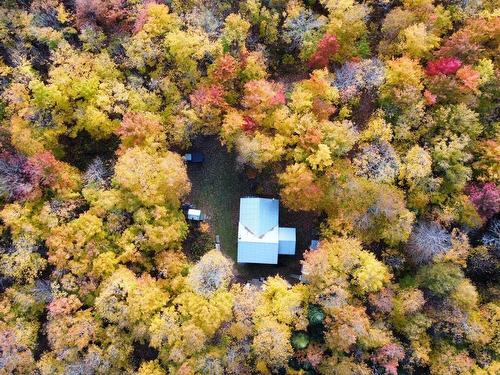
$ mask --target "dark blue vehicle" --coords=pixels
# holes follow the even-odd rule
[[[184,160],[191,163],[202,163],[204,160],[204,154],[201,152],[190,152],[192,153],[188,153],[183,156]]]

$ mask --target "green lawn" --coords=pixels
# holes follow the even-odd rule
[[[192,185],[192,191],[187,200],[207,215],[207,221],[211,226],[211,230],[214,236],[220,234],[222,251],[236,260],[239,198],[249,194],[248,185],[240,170],[238,171],[234,153],[227,153],[225,148],[221,146],[217,138],[213,137],[200,137],[193,142],[193,150],[202,151],[205,156],[204,164],[188,164],[188,172]]]

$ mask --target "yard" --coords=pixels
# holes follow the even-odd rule
[[[199,137],[194,140],[192,150],[204,152],[205,158],[203,164],[193,163],[188,163],[188,174],[193,187],[187,201],[200,210],[207,216],[207,221],[210,225],[213,236],[220,235],[221,245],[224,252],[232,258],[236,258],[239,197],[251,194],[247,181],[242,171],[238,171],[234,154],[227,152],[226,148],[221,146],[217,137]]]
[[[188,163],[188,174],[192,184],[192,189],[187,201],[207,215],[207,222],[213,239],[217,233],[220,237],[222,251],[233,259],[236,260],[239,211],[239,199],[245,196],[256,195],[273,196],[277,197],[277,191],[274,176],[268,176],[262,175],[253,180],[249,179],[246,174],[236,162],[236,155],[221,145],[217,137],[198,137],[193,142],[192,150],[204,152],[205,160],[202,164]],[[278,265],[248,264],[236,264],[237,278],[242,281],[279,274],[293,282],[300,273],[300,260],[305,249],[307,249],[318,221],[318,215],[305,212],[292,212],[280,207],[280,226],[297,227],[297,247],[295,256],[280,256]]]

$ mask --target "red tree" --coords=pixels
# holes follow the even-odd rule
[[[320,41],[314,54],[310,58],[308,64],[311,69],[323,68],[327,66],[329,62],[330,57],[336,53],[339,47],[339,43],[334,35],[326,33]]]
[[[224,90],[221,86],[217,85],[213,85],[206,87],[202,87],[196,90],[190,97],[191,104],[195,107],[201,108],[205,106],[221,106],[224,102]]]
[[[466,191],[470,199],[476,208],[478,212],[483,219],[487,220],[500,211],[500,190],[493,182],[489,182],[484,184],[472,185],[467,188]]]
[[[257,124],[254,119],[253,119],[249,116],[244,116],[243,121],[244,119],[244,121],[241,127],[243,128],[241,129],[247,133],[251,133],[256,130],[257,126]]]
[[[462,62],[458,59],[453,57],[442,58],[434,61],[429,61],[427,65],[426,71],[427,75],[432,76],[442,74],[448,75],[453,74],[462,66]]]

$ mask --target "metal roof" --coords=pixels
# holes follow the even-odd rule
[[[295,255],[296,239],[296,228],[283,227],[279,227],[279,247],[278,254],[291,255]]]
[[[257,237],[261,237],[274,228],[278,226],[279,206],[279,201],[276,199],[249,197],[249,198],[240,198],[240,209],[239,222],[249,231]]]
[[[188,209],[188,216],[192,215],[193,216],[200,216],[201,214],[201,210],[197,209]]]

